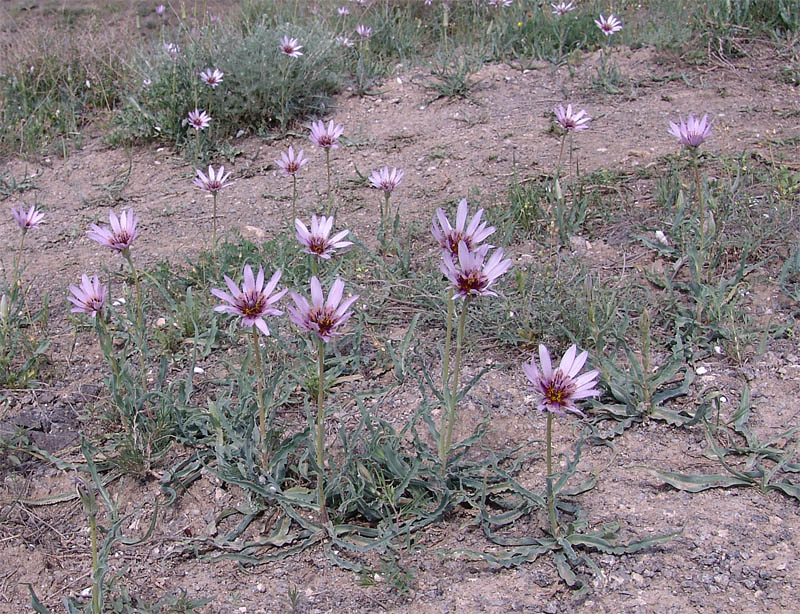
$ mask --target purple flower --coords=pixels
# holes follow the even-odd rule
[[[281,52],[287,56],[295,58],[303,55],[304,54],[300,51],[303,47],[296,38],[291,38],[287,36],[284,36],[279,45]]]
[[[700,145],[710,136],[713,125],[713,120],[709,121],[707,113],[701,118],[695,117],[690,113],[686,121],[680,118],[680,125],[670,121],[669,133],[679,139],[680,143],[685,146],[696,147]]]
[[[566,2],[562,2],[556,3],[551,3],[551,7],[553,8],[552,14],[556,15],[561,16],[575,9],[576,8],[573,1]]]
[[[300,150],[296,155],[292,146],[289,146],[288,151],[281,153],[281,159],[274,160],[281,170],[282,174],[287,177],[295,175],[301,168],[307,164],[308,159],[304,157],[304,150]]]
[[[169,54],[173,56],[177,56],[180,52],[180,48],[177,44],[173,43],[164,43],[163,46],[164,50]]]
[[[134,240],[138,235],[136,228],[138,222],[138,218],[131,209],[122,212],[118,219],[116,215],[112,210],[109,214],[110,228],[104,226],[101,227],[95,224],[91,224],[91,230],[87,232],[87,236],[102,245],[110,248],[115,251],[122,252],[126,252]]]
[[[22,206],[21,204],[18,209],[11,208],[11,213],[13,218],[23,233],[27,232],[30,228],[37,228],[44,218],[44,214],[36,209],[35,205],[31,205],[27,213]]]
[[[350,14],[350,10],[345,6],[342,6],[337,9],[339,16],[345,16]]]
[[[348,47],[353,47],[354,43],[351,39],[345,36],[340,35],[336,37],[335,42],[341,46]]]
[[[583,417],[584,415],[575,405],[575,401],[594,396],[599,396],[600,392],[595,388],[599,372],[594,370],[578,375],[587,360],[588,352],[584,351],[578,355],[576,345],[572,345],[564,355],[557,369],[553,370],[549,350],[541,343],[538,348],[541,365],[541,373],[537,367],[534,354],[529,362],[522,365],[525,374],[534,385],[540,411],[547,411],[563,415],[568,411]]]
[[[98,278],[95,274],[91,280],[84,273],[80,286],[69,285],[69,289],[72,295],[67,298],[74,306],[69,310],[74,313],[84,313],[95,317],[97,313],[101,312],[104,306],[107,293],[107,289],[105,285],[100,283]]]
[[[355,31],[361,37],[365,39],[371,37],[372,33],[372,28],[362,24],[358,24]]]
[[[458,245],[458,267],[455,263],[449,250],[444,250],[442,254],[443,262],[439,268],[451,283],[451,287],[455,290],[455,297],[480,296],[497,296],[497,294],[489,289],[493,283],[511,267],[511,259],[503,259],[504,253],[502,248],[496,249],[485,264],[485,258],[490,249],[489,245],[480,246],[472,252],[467,246],[463,239]]]
[[[599,18],[595,20],[596,25],[600,28],[604,35],[609,36],[616,32],[620,31],[622,28],[622,23],[617,17],[611,14],[606,18],[601,14]]]
[[[265,315],[281,315],[283,311],[270,307],[287,293],[287,288],[272,295],[281,276],[281,270],[276,270],[264,288],[264,272],[261,266],[255,279],[250,265],[245,265],[243,271],[243,283],[241,291],[229,276],[224,275],[224,279],[231,294],[218,289],[211,289],[212,294],[229,304],[215,306],[214,311],[241,316],[241,325],[249,327],[256,326],[263,334],[268,336],[270,332],[264,319]]]
[[[326,343],[334,336],[341,334],[338,329],[351,317],[352,313],[347,310],[358,298],[357,294],[342,302],[344,283],[340,278],[333,283],[326,302],[320,282],[316,276],[312,276],[310,281],[311,291],[311,303],[303,296],[294,292],[289,293],[296,306],[287,308],[291,320],[302,329],[316,335]]]
[[[162,4],[160,4],[155,7],[155,13],[159,15],[163,15],[165,11],[165,6]]]
[[[389,170],[388,165],[379,171],[373,171],[369,177],[369,180],[373,187],[383,190],[386,193],[391,193],[401,182],[405,171],[399,169],[393,168]]]
[[[503,7],[503,8],[511,6],[513,4],[513,0],[487,0],[487,5],[491,8],[498,8]]]
[[[226,187],[232,185],[232,182],[225,182],[232,172],[224,173],[224,166],[220,166],[216,172],[211,164],[208,168],[208,176],[204,175],[200,169],[196,170],[197,176],[193,181],[194,185],[201,189],[213,194]]]
[[[479,209],[465,228],[468,211],[467,199],[462,199],[458,205],[455,228],[452,227],[443,210],[439,207],[434,217],[431,230],[434,237],[444,251],[450,253],[452,257],[457,257],[459,243],[464,242],[469,250],[475,250],[482,241],[495,232],[495,226],[487,227],[487,223],[481,221],[483,209]]]
[[[578,131],[586,129],[592,118],[586,115],[584,110],[574,112],[571,104],[568,104],[565,110],[562,104],[554,109],[557,121],[565,131],[573,130]]]
[[[333,223],[333,216],[328,217],[312,215],[310,231],[299,218],[295,218],[296,238],[304,247],[304,252],[322,259],[329,259],[336,250],[352,245],[352,242],[342,240],[350,231],[342,230],[329,239]]]
[[[187,123],[198,132],[208,127],[212,118],[204,111],[200,111],[196,108],[195,110],[188,113],[188,117],[184,121],[185,125]]]
[[[206,70],[200,73],[200,77],[202,81],[213,88],[216,88],[223,80],[224,73],[216,68],[212,70],[211,68],[207,68]]]
[[[343,126],[339,124],[335,125],[332,119],[326,127],[323,121],[317,121],[312,123],[311,128],[310,140],[320,147],[334,149],[339,147],[337,141],[343,132]]]

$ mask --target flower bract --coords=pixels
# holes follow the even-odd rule
[[[228,304],[215,306],[214,311],[227,313],[241,317],[241,325],[248,327],[256,326],[260,332],[268,336],[270,332],[264,317],[268,315],[280,315],[284,312],[270,306],[283,297],[287,290],[285,289],[273,294],[276,287],[281,277],[281,271],[277,269],[264,287],[264,268],[260,266],[256,277],[249,265],[245,265],[243,271],[243,281],[241,289],[225,274],[224,279],[230,293],[215,288],[211,290],[212,294]]]
[[[522,367],[529,380],[534,384],[539,411],[561,414],[568,412],[583,416],[583,412],[576,407],[575,401],[599,395],[599,391],[595,388],[599,372],[594,370],[578,375],[588,358],[588,352],[584,351],[578,354],[576,345],[572,345],[566,352],[557,368],[553,369],[550,354],[545,345],[539,344],[539,355],[541,371],[537,366],[534,354],[529,362],[523,363]]]
[[[680,125],[670,121],[669,133],[679,139],[680,144],[691,147],[697,147],[703,143],[710,135],[713,127],[713,120],[709,121],[707,113],[701,118],[689,114],[688,118],[684,121],[682,117],[679,119]]]
[[[443,209],[439,208],[434,216],[431,231],[435,239],[444,250],[450,253],[453,258],[458,257],[458,249],[459,243],[464,242],[469,250],[475,250],[483,240],[495,232],[495,227],[491,226],[487,227],[487,223],[481,220],[484,209],[478,210],[467,225],[468,209],[467,199],[462,199],[459,203],[457,211],[455,228],[452,226],[447,218]]]
[[[348,309],[358,298],[357,294],[342,301],[345,283],[339,278],[333,283],[326,301],[320,282],[317,277],[313,276],[310,281],[311,295],[311,302],[298,293],[293,292],[289,293],[296,306],[286,307],[291,320],[303,330],[314,334],[327,343],[335,336],[341,334],[340,328],[353,314]]]
[[[333,223],[333,216],[328,217],[312,215],[310,230],[299,218],[295,219],[296,236],[298,241],[304,246],[304,252],[322,259],[330,259],[337,249],[341,249],[350,246],[353,242],[341,240],[350,232],[344,229],[329,238]]]
[[[449,250],[443,250],[442,255],[443,262],[440,269],[450,282],[456,297],[479,296],[498,296],[490,288],[498,278],[511,268],[511,259],[503,259],[504,253],[502,248],[496,249],[485,263],[484,261],[491,247],[485,245],[470,251],[463,239],[458,246],[458,260],[457,265]]]
[[[99,281],[98,277],[94,275],[91,280],[84,274],[79,286],[70,285],[69,289],[72,295],[67,298],[74,306],[69,310],[74,313],[84,313],[95,317],[97,313],[101,312],[105,303],[107,292],[107,287]]]
[[[138,222],[138,218],[131,209],[122,212],[119,218],[112,210],[109,214],[110,227],[100,226],[91,223],[90,229],[87,233],[87,236],[102,245],[110,248],[115,251],[124,252],[128,249],[138,234],[136,227]]]

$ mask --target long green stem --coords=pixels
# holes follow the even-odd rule
[[[701,236],[701,242],[704,238],[705,210],[705,205],[699,170],[697,148],[692,148],[692,160],[694,173],[696,196],[698,204],[699,225]]]
[[[311,268],[312,276],[319,278],[319,264],[318,259],[316,255],[309,255],[310,260],[311,264]]]
[[[213,193],[212,226],[212,258],[216,264],[217,233],[217,193],[215,190]]]
[[[562,159],[567,135],[566,130],[562,136],[560,148],[555,174],[555,179],[557,181],[560,176]]]
[[[290,232],[293,226],[296,215],[297,188],[297,183],[296,174],[292,173],[292,216],[288,224]]]
[[[324,490],[324,393],[325,386],[324,375],[324,340],[318,339],[318,364],[316,438],[316,452],[318,469],[317,484],[317,498],[320,509],[320,516],[322,525],[327,526],[328,520]]]
[[[136,299],[137,335],[139,343],[139,356],[141,376],[143,392],[147,390],[146,369],[146,338],[144,328],[144,321],[142,299],[139,277],[138,272],[133,262],[129,249],[127,249],[122,252],[128,263],[134,280]]]
[[[117,384],[120,378],[119,367],[113,352],[113,346],[109,331],[106,328],[102,312],[96,315],[96,327],[101,348],[105,356],[111,367],[113,373],[114,393],[123,427],[126,434],[130,435],[132,434],[127,415],[125,413],[121,402],[116,398],[117,392]]]
[[[17,253],[15,261],[14,266],[12,281],[12,291],[16,291],[18,280],[19,267],[21,259],[23,247],[24,240],[27,229],[23,229],[21,232]]]
[[[449,396],[448,389],[450,356],[452,341],[452,334],[454,311],[454,290],[451,289],[448,293],[447,300],[448,313],[446,323],[446,334],[443,358],[442,375],[442,394],[445,401],[442,416],[442,421],[440,429],[439,454],[443,468],[446,465],[447,455],[445,448],[445,428],[447,413],[449,409]]]
[[[90,530],[90,541],[92,564],[92,610],[93,614],[100,614],[100,592],[101,588],[98,581],[98,552],[97,541],[96,518],[94,514],[89,514]]]
[[[449,401],[448,421],[444,449],[444,458],[442,471],[445,472],[447,458],[451,447],[456,414],[456,410],[462,354],[462,344],[468,307],[471,298],[469,295],[464,298],[464,303],[460,317],[456,337],[455,363]]]
[[[266,420],[263,393],[263,389],[262,364],[259,343],[258,330],[256,326],[252,326],[252,339],[254,351],[257,385],[257,405],[259,413],[259,429],[262,451],[262,468],[266,474],[268,467],[266,432]]]
[[[546,454],[547,474],[546,478],[547,502],[552,538],[558,538],[558,528],[555,504],[555,496],[553,490],[552,453],[552,431],[553,413],[548,411],[547,414],[546,439]]]
[[[326,156],[327,181],[328,201],[328,214],[332,213],[333,205],[333,199],[331,183],[331,175],[330,152],[330,147],[325,148]]]

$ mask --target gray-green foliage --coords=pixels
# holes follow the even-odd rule
[[[178,47],[177,51],[158,43],[138,58],[137,69],[140,76],[116,116],[117,138],[137,140],[158,139],[180,145],[195,137],[195,131],[183,123],[188,113],[195,108],[205,110],[212,116],[211,126],[201,136],[212,143],[245,132],[262,134],[295,119],[325,112],[331,96],[340,87],[340,77],[336,70],[339,50],[329,33],[320,27],[285,24],[277,27],[263,22],[244,32],[220,26],[210,26],[193,33],[189,32],[172,44]],[[282,53],[278,45],[283,36],[297,38],[302,46],[303,56],[292,58]],[[198,73],[210,67],[224,72],[223,84],[213,89],[201,81]],[[149,86],[141,83],[149,78]]]

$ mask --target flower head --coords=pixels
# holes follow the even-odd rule
[[[669,133],[678,138],[682,145],[693,147],[698,147],[710,136],[713,125],[713,120],[709,121],[706,113],[701,119],[690,114],[685,122],[681,116],[679,125],[670,121]]]
[[[304,150],[301,150],[296,154],[292,146],[289,146],[288,151],[281,153],[281,159],[274,160],[284,176],[294,176],[301,168],[307,164],[308,159],[304,157]]]
[[[303,47],[296,38],[291,38],[287,36],[284,36],[279,45],[280,51],[287,56],[295,58],[303,55],[304,54],[300,51]]]
[[[343,126],[339,124],[334,125],[333,120],[329,121],[327,128],[321,120],[312,123],[311,128],[310,140],[320,147],[333,149],[338,148],[338,138],[343,134]]]
[[[343,230],[329,238],[333,223],[333,216],[328,217],[312,215],[310,231],[299,218],[295,219],[296,236],[298,241],[304,246],[303,252],[322,259],[329,259],[335,250],[350,246],[353,242],[341,240],[350,232],[347,230]]]
[[[556,15],[561,16],[575,9],[574,1],[551,3],[551,7],[553,8],[552,13]]]
[[[200,77],[202,81],[213,88],[216,88],[223,80],[224,73],[218,69],[207,68],[206,70],[200,73]]]
[[[558,367],[553,370],[549,351],[543,344],[539,344],[539,352],[541,371],[537,368],[535,355],[531,357],[530,362],[522,365],[525,374],[534,385],[538,401],[537,405],[540,411],[563,414],[568,411],[581,416],[585,415],[575,405],[575,401],[581,399],[599,395],[599,391],[595,388],[599,372],[595,370],[578,375],[587,360],[588,352],[577,353],[577,345],[572,345],[564,355]]]
[[[442,254],[443,263],[439,268],[451,283],[451,287],[455,290],[455,297],[480,296],[498,296],[495,292],[489,289],[493,283],[511,267],[511,259],[503,259],[504,253],[502,248],[496,249],[484,264],[485,257],[491,248],[486,244],[471,251],[463,240],[458,245],[458,265],[454,262],[450,251],[444,250]]]
[[[208,127],[212,118],[204,111],[194,110],[189,112],[187,117],[183,123],[187,123],[198,132]]]
[[[622,28],[622,23],[617,17],[611,14],[606,18],[601,14],[599,18],[595,20],[596,25],[600,28],[604,35],[609,36],[616,32],[620,31]]]
[[[109,214],[110,227],[102,227],[95,224],[91,224],[91,230],[87,232],[87,236],[102,245],[110,248],[115,251],[122,252],[126,252],[134,240],[138,235],[136,228],[138,222],[138,218],[132,210],[122,211],[119,219],[112,210]]]
[[[241,316],[241,325],[249,327],[255,326],[267,337],[270,333],[264,318],[267,315],[281,315],[283,312],[270,306],[281,299],[287,291],[286,289],[274,294],[273,293],[281,276],[281,270],[276,271],[264,287],[264,270],[260,266],[255,278],[252,269],[249,265],[245,265],[243,271],[243,282],[241,291],[229,276],[223,276],[230,293],[215,288],[211,290],[212,294],[228,304],[215,306],[214,311]]]
[[[339,16],[345,16],[350,14],[350,10],[345,6],[342,6],[337,9]]]
[[[97,313],[101,312],[104,306],[107,293],[107,289],[105,285],[100,283],[98,278],[95,274],[91,280],[84,273],[80,286],[69,285],[69,289],[72,295],[67,298],[74,306],[69,310],[74,313],[84,313],[95,317]]]
[[[354,47],[354,42],[350,38],[346,36],[341,35],[336,37],[335,42],[341,46],[346,47]]]
[[[37,228],[43,219],[44,218],[44,214],[36,209],[34,204],[26,212],[21,204],[18,209],[11,208],[11,213],[13,218],[23,233],[27,232],[30,228]]]
[[[362,24],[358,24],[355,31],[361,37],[365,39],[371,37],[372,33],[372,28],[368,26]]]
[[[369,177],[369,180],[373,187],[383,190],[386,193],[391,193],[401,182],[404,174],[403,170],[395,168],[389,169],[387,165],[379,171],[377,170],[372,172]]]
[[[226,181],[232,172],[224,173],[224,166],[220,166],[216,172],[212,166],[208,166],[208,175],[203,174],[202,170],[196,169],[197,176],[193,181],[194,185],[201,189],[213,194],[226,187],[233,183]]]
[[[513,4],[513,0],[487,0],[487,5],[491,8],[503,8],[511,6]]]
[[[165,11],[165,6],[162,4],[160,4],[155,7],[155,13],[159,15],[163,15]]]
[[[439,208],[434,216],[431,230],[434,237],[444,251],[450,252],[451,258],[458,257],[459,243],[464,242],[469,250],[475,250],[482,241],[495,232],[495,226],[487,227],[487,223],[481,219],[484,210],[479,208],[467,226],[466,222],[468,215],[468,206],[466,198],[459,202],[456,218],[456,226],[452,227],[443,210]]]
[[[163,45],[164,50],[169,54],[173,56],[177,56],[180,52],[180,46],[174,43],[166,42]]]
[[[335,280],[328,295],[326,302],[320,282],[316,276],[312,276],[310,281],[311,293],[311,303],[303,296],[294,292],[289,293],[296,306],[287,308],[291,320],[302,329],[315,334],[326,343],[334,336],[341,334],[338,329],[351,317],[352,313],[347,310],[358,298],[358,294],[342,301],[344,282],[340,279]]]
[[[578,131],[586,129],[592,118],[585,114],[585,110],[577,111],[573,111],[572,105],[568,103],[566,110],[562,104],[554,109],[557,121],[565,131],[569,131],[573,130]]]

